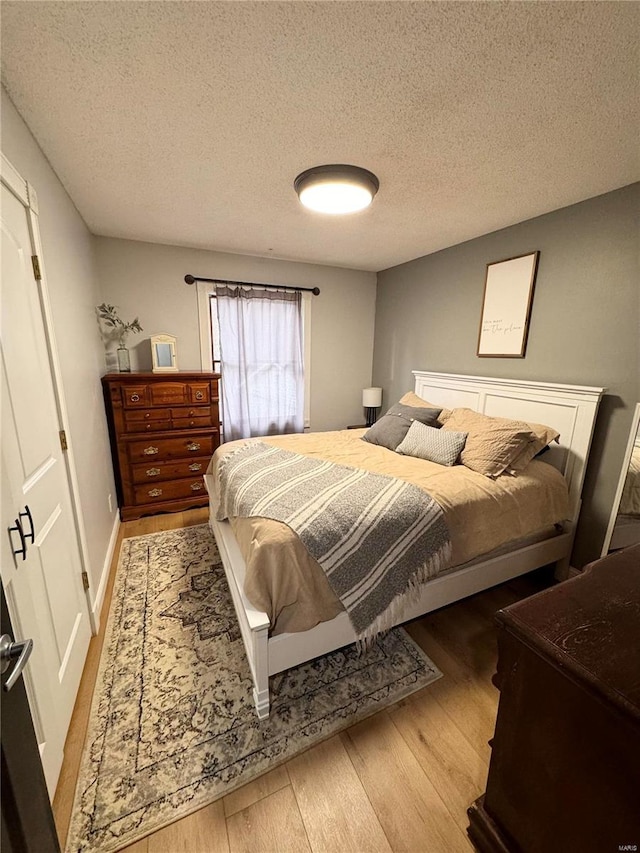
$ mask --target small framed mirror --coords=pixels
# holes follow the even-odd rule
[[[168,334],[158,334],[150,337],[152,357],[152,370],[155,373],[172,372],[178,372],[176,349],[176,337]]]

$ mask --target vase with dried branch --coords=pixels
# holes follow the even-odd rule
[[[108,331],[110,339],[116,339],[118,343],[117,354],[119,372],[131,372],[129,352],[126,346],[127,337],[131,333],[138,333],[144,331],[137,316],[131,322],[124,322],[119,316],[117,312],[117,307],[106,303],[103,303],[96,308],[99,321]]]

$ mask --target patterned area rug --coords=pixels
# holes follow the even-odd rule
[[[213,536],[206,525],[127,539],[123,542],[80,772],[66,851],[113,852],[221,797],[325,738],[428,684],[441,674],[402,629],[393,629],[361,656],[350,646],[273,677],[271,717],[259,722],[251,699],[252,682],[225,577]]]

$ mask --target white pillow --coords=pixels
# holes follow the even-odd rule
[[[434,462],[441,465],[448,466],[454,465],[464,447],[467,436],[467,433],[448,431],[431,427],[414,420],[411,425],[404,439],[396,448],[396,452]]]

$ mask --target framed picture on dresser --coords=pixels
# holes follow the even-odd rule
[[[173,373],[178,371],[176,345],[177,337],[167,334],[157,334],[150,338],[152,358],[152,373]]]

